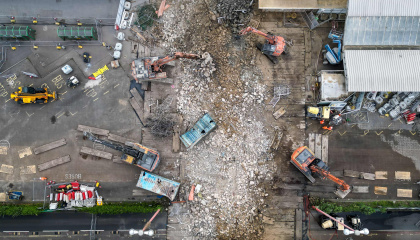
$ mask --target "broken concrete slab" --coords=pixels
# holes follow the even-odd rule
[[[89,155],[99,157],[99,158],[103,158],[108,160],[112,160],[112,154],[107,152],[94,149],[86,147],[82,147],[80,151],[80,153]]]
[[[367,173],[361,172],[360,176],[362,179],[371,180],[375,180],[375,174],[369,173]]]
[[[352,192],[355,193],[369,193],[369,186],[353,186],[353,188]]]
[[[108,136],[109,132],[108,130],[98,128],[82,125],[78,125],[78,126],[77,130],[82,132],[87,131],[85,132],[90,132],[94,134],[104,136]]]
[[[0,168],[0,172],[9,174],[13,174],[13,171],[14,167],[10,165],[2,164]]]
[[[262,222],[265,224],[273,225],[274,223],[274,219],[263,215]]]
[[[412,197],[412,189],[397,189],[397,197],[413,198]]]
[[[38,165],[38,169],[39,171],[43,171],[49,169],[53,167],[67,163],[71,161],[70,155],[65,155],[67,156],[60,157],[44,163]]]
[[[130,92],[133,96],[133,98],[137,101],[140,106],[143,106],[143,99],[140,95],[138,91],[137,92],[136,88],[132,88],[130,91]]]
[[[53,149],[57,148],[61,146],[66,145],[66,141],[64,138],[41,146],[36,148],[34,148],[34,152],[36,155]]]
[[[24,166],[20,167],[20,173],[21,175],[30,174],[35,174],[36,172],[36,165],[30,165],[28,166]]]
[[[326,135],[322,135],[322,145],[321,154],[321,158],[325,163],[328,167],[328,137],[330,136]]]
[[[32,151],[30,147],[26,147],[28,148],[25,148],[21,150],[18,151],[19,157],[20,158],[22,158],[32,155]]]
[[[302,210],[300,209],[296,209],[295,222],[295,239],[298,240],[302,240]]]
[[[315,137],[315,150],[314,148],[315,152],[314,153],[316,158],[322,159],[322,135],[320,134],[316,134]]]
[[[139,104],[134,98],[130,98],[129,101],[134,110],[136,114],[140,120],[143,126],[145,124],[144,111]]]
[[[343,191],[339,189],[337,189],[334,193],[338,196],[343,199],[352,191],[349,189],[345,191]]]
[[[361,174],[362,173],[358,171],[348,170],[344,170],[344,176],[348,177],[359,178],[360,178]]]
[[[316,150],[315,149],[315,134],[313,133],[309,133],[309,143],[308,141],[309,149],[312,151]]]
[[[398,180],[402,180],[409,181],[411,180],[411,176],[410,172],[399,171],[395,171],[395,179]]]
[[[388,172],[386,171],[376,171],[375,174],[375,179],[385,180],[388,179]]]
[[[5,202],[7,198],[6,197],[6,193],[0,192],[0,202]]]
[[[378,195],[387,195],[387,187],[385,187],[375,186],[374,191],[375,194]]]
[[[4,146],[0,146],[0,155],[7,155],[8,153],[8,147]]]

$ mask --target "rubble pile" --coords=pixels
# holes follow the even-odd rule
[[[218,0],[216,9],[220,16],[219,19],[220,24],[221,22],[227,23],[231,28],[232,26],[232,31],[236,33],[240,31],[250,20],[252,16],[252,6],[254,2],[253,0]]]
[[[200,239],[261,239],[262,229],[262,217],[259,213],[264,205],[266,194],[262,182],[272,178],[276,165],[272,163],[273,156],[268,153],[271,142],[263,114],[268,89],[262,83],[262,74],[254,65],[254,52],[248,49],[241,49],[232,34],[231,29],[217,22],[217,4],[225,4],[226,12],[239,17],[239,13],[231,13],[237,7],[244,7],[245,3],[249,5],[251,1],[224,1],[208,0],[206,1],[186,1],[170,7],[161,19],[163,27],[168,30],[163,30],[162,43],[171,52],[179,51],[199,54],[204,52],[202,61],[180,60],[182,72],[177,73],[178,84],[176,88],[177,94],[177,111],[183,118],[183,128],[186,129],[192,125],[207,112],[215,119],[218,127],[199,143],[187,151],[180,154],[180,161],[186,169],[179,196],[183,201],[189,193],[193,184],[202,186],[195,194],[194,201],[188,201],[188,215],[180,221],[185,233]]]

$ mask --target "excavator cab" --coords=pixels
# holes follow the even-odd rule
[[[307,147],[305,146],[301,146],[303,147],[299,147],[292,155],[291,158],[291,163],[303,173],[312,183],[316,181],[315,180],[309,167],[315,159],[314,153]]]

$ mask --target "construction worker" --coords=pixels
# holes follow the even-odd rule
[[[323,118],[320,122],[320,123],[322,126],[325,122]]]
[[[322,129],[329,130],[331,131],[333,127],[331,126],[329,127],[326,126],[322,127]]]

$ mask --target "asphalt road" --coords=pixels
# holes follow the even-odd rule
[[[145,214],[133,214],[111,215],[100,215],[96,216],[88,213],[64,212],[53,212],[51,213],[43,213],[38,216],[26,216],[14,218],[10,217],[6,217],[0,218],[0,231],[3,232],[19,231],[42,232],[51,232],[86,231],[93,230],[100,231],[122,231],[132,229],[141,229],[144,225],[153,215],[153,213]],[[154,230],[165,229],[166,231],[167,217],[167,212],[160,212],[153,221],[150,228]]]

